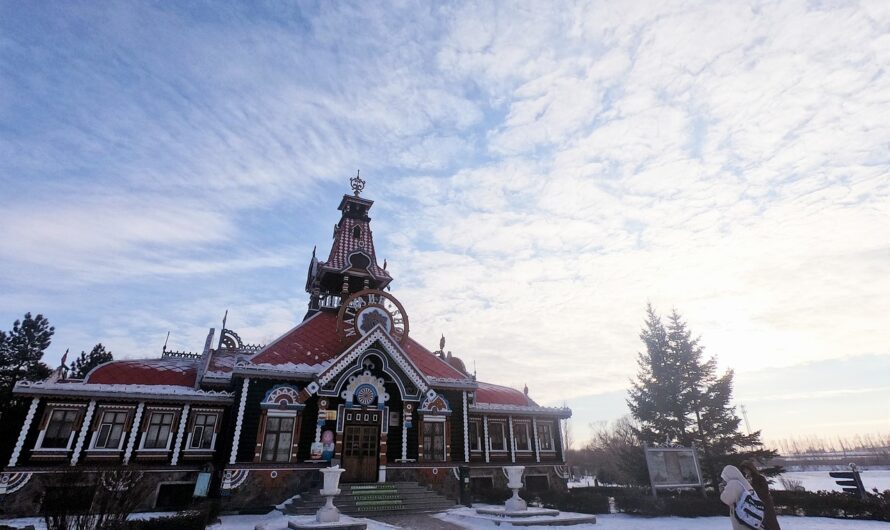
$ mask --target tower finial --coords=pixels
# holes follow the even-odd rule
[[[355,196],[358,197],[363,190],[365,185],[365,181],[360,178],[360,170],[357,170],[356,176],[350,179],[350,183]]]

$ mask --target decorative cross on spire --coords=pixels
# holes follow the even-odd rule
[[[360,172],[358,169],[356,176],[350,179],[350,183],[355,196],[358,197],[363,190],[366,182],[359,177]]]

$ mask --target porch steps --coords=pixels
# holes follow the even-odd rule
[[[404,482],[390,482],[386,483],[356,484],[340,484],[341,494],[334,498],[334,505],[344,514],[352,516],[367,517],[411,513],[437,512],[453,507],[455,502],[438,493],[416,483]],[[292,515],[313,515],[325,502],[324,497],[320,495],[318,490],[314,490],[285,506],[285,512]]]

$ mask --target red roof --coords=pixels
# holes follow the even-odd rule
[[[319,312],[286,333],[281,337],[267,346],[250,361],[254,364],[284,365],[289,363],[297,365],[317,365],[326,361],[332,360],[345,350],[347,345],[341,342],[336,330],[337,316],[333,313]]]
[[[83,383],[97,384],[167,385],[193,387],[196,381],[199,359],[169,359],[125,360],[114,361],[101,365],[88,374]]]
[[[423,373],[429,377],[456,379],[464,380],[469,378],[468,377],[411,338],[409,336],[402,347],[410,359]]]
[[[343,216],[341,220],[327,261],[319,264],[322,266],[339,271],[350,268],[349,256],[358,251],[364,252],[370,259],[369,272],[376,278],[392,279],[388,272],[378,266],[370,227],[367,221]],[[353,230],[356,226],[360,227],[360,238],[353,238]]]
[[[272,343],[251,360],[251,364],[261,364],[282,365],[289,364],[314,366],[336,358],[352,344],[345,342],[341,342],[336,329],[337,315],[329,312],[319,312]],[[469,378],[409,337],[401,346],[414,365],[428,377],[445,378],[464,380]]]
[[[480,403],[506,405],[531,406],[539,406],[521,391],[511,388],[484,382],[478,382],[478,388],[476,391],[476,402]]]

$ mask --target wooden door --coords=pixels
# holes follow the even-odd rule
[[[343,482],[377,482],[379,427],[375,425],[346,425],[344,434],[342,466],[345,470],[342,478]]]

